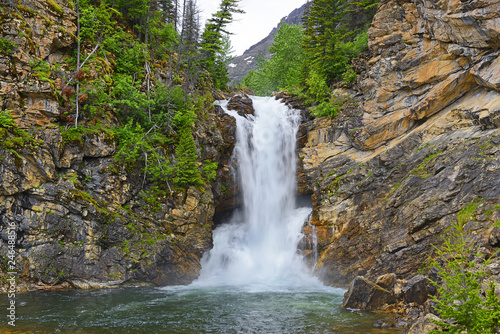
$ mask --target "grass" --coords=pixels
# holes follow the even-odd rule
[[[432,173],[429,173],[428,170],[429,169],[431,160],[432,160],[439,155],[443,153],[443,151],[440,151],[428,156],[424,159],[424,160],[422,164],[421,164],[416,168],[412,171],[411,170],[410,174],[415,175],[417,175],[423,178],[426,178],[432,175]]]

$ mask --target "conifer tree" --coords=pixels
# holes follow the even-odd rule
[[[188,96],[196,83],[196,80],[198,76],[199,68],[198,62],[200,57],[200,54],[198,48],[200,35],[199,10],[195,0],[184,0],[183,7],[183,16],[179,47],[179,60],[177,66],[177,70],[178,72],[181,63],[186,66],[186,77],[184,90],[185,92],[185,99],[187,102]]]
[[[345,13],[348,3],[346,0],[313,0],[310,9],[309,15],[306,19],[306,37],[304,40],[304,48],[309,55],[314,69],[322,73],[325,77],[330,80],[339,75],[336,65],[336,45],[344,41],[346,31],[345,26]]]
[[[176,155],[177,161],[176,168],[176,177],[174,178],[174,182],[177,186],[185,188],[191,186],[199,186],[203,184],[201,173],[198,167],[198,153],[191,130],[191,125],[193,124],[195,115],[192,110],[180,111],[176,118],[180,126],[179,135],[179,142],[176,148]]]
[[[233,21],[233,14],[244,13],[244,11],[238,8],[238,0],[222,0],[218,10],[207,23],[203,32],[201,44],[204,62],[203,61],[203,66],[212,76],[215,86],[222,89],[224,88],[229,80],[227,76],[226,63],[226,54],[227,50],[224,50],[225,36],[230,35],[230,32],[226,30],[227,25]]]

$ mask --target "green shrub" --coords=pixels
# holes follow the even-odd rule
[[[7,111],[0,111],[0,127],[8,129],[10,129],[17,126],[16,125],[15,122],[11,114]]]
[[[2,38],[0,38],[0,52],[5,54],[8,55],[12,53],[14,48],[18,46],[15,43],[8,39]]]
[[[353,68],[352,67],[348,67],[342,76],[342,77],[344,84],[351,84],[357,81],[357,75]]]
[[[446,320],[436,322],[442,330],[435,330],[430,333],[446,332],[451,333],[461,333],[465,331],[470,334],[477,333],[499,333],[500,327],[500,299],[495,294],[495,284],[490,280],[489,285],[483,297],[482,283],[487,277],[485,269],[489,261],[484,262],[479,270],[475,267],[474,261],[470,261],[471,255],[474,256],[470,240],[465,236],[464,225],[471,219],[477,204],[471,203],[458,214],[457,221],[448,232],[447,236],[443,238],[443,246],[436,249],[437,258],[430,261],[430,265],[438,270],[439,280],[431,282],[436,286],[438,293],[434,298],[440,317]],[[474,255],[479,258],[479,253]]]
[[[332,97],[329,101],[323,102],[319,104],[315,107],[311,108],[311,112],[313,116],[318,117],[333,117],[337,116],[340,111],[341,106],[343,105],[343,101],[342,100],[335,97]]]

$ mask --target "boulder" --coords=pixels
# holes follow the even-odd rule
[[[441,319],[435,315],[431,314],[427,314],[426,316],[419,319],[412,325],[408,333],[409,334],[426,334],[430,332],[432,330],[439,330],[440,328],[441,327],[433,323],[433,321],[441,321]]]
[[[239,115],[245,117],[248,115],[254,115],[253,101],[245,94],[243,95],[236,95],[230,99],[227,106],[228,110],[233,110],[237,111]]]
[[[424,275],[418,275],[405,282],[402,288],[403,298],[406,303],[416,303],[420,305],[424,304],[428,297],[428,287],[429,281]]]
[[[396,274],[392,273],[388,273],[390,274],[385,274],[378,277],[375,283],[381,287],[390,291],[392,291],[396,282]]]
[[[345,294],[342,306],[345,308],[357,309],[372,310],[378,309],[384,305],[395,303],[396,301],[392,293],[361,276],[357,276],[353,281],[349,289]]]

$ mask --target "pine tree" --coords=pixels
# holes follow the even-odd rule
[[[345,14],[348,4],[347,0],[313,0],[310,9],[309,15],[306,20],[306,37],[303,45],[310,58],[314,69],[322,73],[329,81],[339,75],[338,66],[338,61],[336,58],[336,45],[342,42],[345,37],[346,30],[345,23]]]
[[[218,10],[207,23],[203,32],[201,45],[203,56],[203,66],[211,75],[214,81],[215,86],[222,89],[224,88],[229,80],[225,68],[228,49],[223,47],[227,41],[226,36],[230,35],[230,32],[226,30],[227,25],[233,21],[233,14],[244,13],[244,11],[238,8],[238,0],[222,0]]]
[[[179,47],[179,60],[177,66],[177,72],[182,62],[186,67],[186,78],[184,90],[185,92],[185,100],[187,101],[189,94],[193,90],[197,80],[199,71],[199,65],[200,53],[198,49],[200,35],[199,10],[195,0],[184,0],[183,7],[183,16]]]
[[[191,186],[200,186],[204,183],[198,165],[198,153],[191,130],[191,126],[194,121],[195,116],[193,111],[189,110],[180,112],[176,117],[180,126],[179,135],[179,142],[176,148],[176,154],[177,162],[175,170],[176,170],[176,176],[174,179],[174,183],[178,186],[184,188]]]

